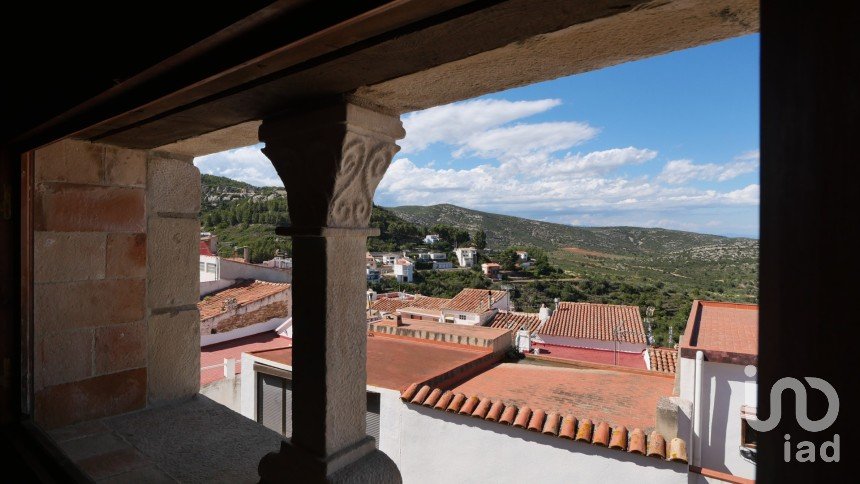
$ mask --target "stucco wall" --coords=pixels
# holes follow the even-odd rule
[[[199,384],[199,318],[195,304],[198,298],[199,172],[189,160],[163,153],[123,149],[81,141],[65,140],[36,150],[34,164],[33,248],[34,256],[34,419],[46,428],[122,413],[195,394]]]
[[[536,339],[544,343],[554,345],[583,348],[596,349],[611,351],[615,351],[616,345],[615,341],[606,341],[602,340],[573,338],[539,334]],[[621,341],[617,343],[617,348],[619,352],[634,353],[641,353],[646,349],[646,345]]]
[[[233,280],[242,279],[260,280],[269,282],[288,283],[292,282],[292,270],[278,269],[224,259],[220,257],[220,278]]]
[[[201,387],[199,393],[228,408],[236,412],[241,413],[241,375],[236,375],[236,378],[218,380]]]
[[[700,414],[701,422],[701,467],[707,468],[754,480],[756,467],[755,462],[741,453],[741,405],[755,404],[755,392],[749,393],[745,388],[748,379],[744,373],[744,366],[732,364],[704,361],[702,372],[702,398]],[[681,357],[681,398],[691,404],[694,400],[694,382],[695,360]],[[690,432],[690,424],[684,419],[680,419],[678,430],[681,437],[687,439]],[[695,444],[694,440],[687,446],[691,457]]]
[[[395,395],[384,394],[380,448],[396,462],[406,483],[492,482],[497,483],[539,482],[544,483],[609,482],[653,482],[666,483],[687,481],[687,466],[584,443],[570,441],[466,416],[405,404]]]

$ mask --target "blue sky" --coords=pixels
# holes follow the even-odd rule
[[[626,225],[660,227],[728,235],[758,236],[759,172],[758,161],[759,125],[758,35],[753,35],[510,90],[402,116],[407,135],[376,193],[375,202],[384,206],[450,203],[476,209],[574,225]],[[227,176],[258,185],[280,184],[270,164],[255,146],[196,159],[200,171]]]

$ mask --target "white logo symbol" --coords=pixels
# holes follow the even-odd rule
[[[803,429],[810,432],[820,432],[831,426],[836,420],[839,410],[839,397],[833,386],[823,379],[812,377],[804,377],[804,379],[811,388],[821,391],[828,399],[828,409],[824,417],[818,420],[809,419],[807,413],[807,389],[800,380],[790,377],[785,377],[780,379],[775,383],[770,392],[770,417],[765,420],[748,420],[749,425],[758,432],[766,432],[774,429],[780,421],[782,416],[781,394],[786,390],[793,390],[796,396],[796,408],[795,412],[796,420]],[[746,375],[751,378],[757,374],[756,366],[750,365],[744,369]]]

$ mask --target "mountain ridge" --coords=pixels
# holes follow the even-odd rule
[[[429,227],[436,223],[443,223],[471,231],[481,229],[487,232],[488,244],[492,247],[504,247],[512,245],[533,245],[546,249],[554,249],[570,247],[591,251],[604,252],[615,255],[657,254],[691,250],[702,246],[734,246],[749,249],[758,247],[758,240],[744,237],[731,237],[670,229],[624,226],[608,226],[596,227],[576,226],[536,220],[470,209],[450,204],[439,204],[428,206],[408,205],[382,208],[409,222]]]

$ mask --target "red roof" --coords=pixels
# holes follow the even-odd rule
[[[661,376],[604,370],[555,368],[522,364],[504,363],[480,374],[462,384],[449,388],[434,388],[430,385],[414,384],[401,394],[401,399],[409,403],[516,427],[553,436],[590,443],[619,450],[683,462],[687,461],[686,444],[682,439],[675,438],[667,445],[664,436],[653,430],[647,438],[646,433],[656,425],[656,404],[661,395],[671,395],[674,380]]]
[[[430,297],[419,295],[414,297],[402,298],[379,298],[371,304],[371,309],[374,310],[387,313],[394,313],[399,310],[408,307],[425,309],[438,310],[450,301],[449,299]]]
[[[611,341],[615,340],[615,328],[620,330],[617,336],[617,341],[646,344],[646,337],[638,306],[611,305],[575,302],[560,302],[548,321],[540,330],[538,334],[572,338]]]
[[[650,370],[655,371],[675,374],[677,371],[677,360],[679,349],[656,347],[651,347],[647,349],[650,361]]]
[[[526,329],[530,332],[534,332],[540,324],[540,320],[537,314],[533,313],[512,312],[506,311],[501,311],[495,315],[489,326],[495,328],[510,329],[514,333],[519,330],[525,325]]]
[[[466,288],[461,291],[441,309],[445,309],[464,312],[481,313],[488,311],[490,309],[489,304],[488,295],[492,295],[493,304],[508,294],[504,291]]]
[[[208,244],[204,241],[201,240],[199,244],[199,249],[200,255],[209,256],[213,256]]]
[[[232,358],[236,360],[236,375],[241,371],[240,365],[242,352],[248,352],[290,347],[293,343],[290,338],[281,337],[273,331],[254,335],[208,346],[201,347],[201,369],[200,384],[204,385],[224,378],[224,370],[222,365],[225,359]]]
[[[549,409],[563,413],[570,413],[608,422],[611,426],[622,425],[631,428],[653,429],[656,425],[656,410],[659,397],[672,395],[674,380],[661,375],[642,372],[585,368],[564,368],[517,363],[502,363],[452,388],[453,392],[494,398],[522,407]]]
[[[398,337],[391,337],[375,333],[367,337],[367,384],[401,391],[415,381],[427,381],[488,356],[486,351],[467,347],[442,344],[429,341]],[[286,349],[254,352],[254,356],[286,365],[292,366],[292,348]]]
[[[756,364],[758,352],[758,306],[754,304],[744,304],[697,300],[693,302],[691,313],[680,345],[682,357],[694,358],[696,351],[703,351],[707,360],[741,364]]]
[[[204,297],[198,304],[201,320],[210,318],[224,313],[228,311],[226,303],[229,299],[234,298],[237,305],[242,306],[288,290],[291,286],[287,283],[275,283],[253,280],[255,281],[243,281],[222,290],[210,294]]]

